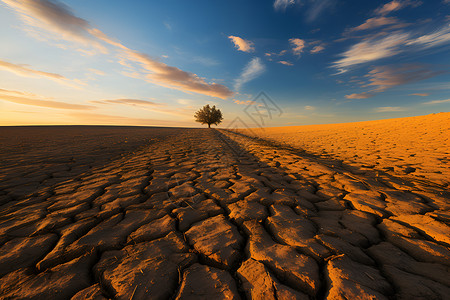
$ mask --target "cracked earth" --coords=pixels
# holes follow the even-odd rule
[[[281,299],[450,299],[450,278],[449,195],[442,183],[397,176],[369,168],[359,168],[263,140],[224,130],[160,128],[147,129],[97,128],[94,135],[85,128],[58,129],[49,137],[37,136],[30,130],[22,140],[9,140],[2,136],[0,186],[0,299]]]

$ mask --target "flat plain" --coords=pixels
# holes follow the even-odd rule
[[[46,127],[0,127],[0,298],[67,299],[412,299],[446,299],[450,293],[450,196],[448,191],[449,113],[429,116],[334,126],[266,129],[257,133],[257,139],[247,131],[234,132],[218,129],[76,126]]]

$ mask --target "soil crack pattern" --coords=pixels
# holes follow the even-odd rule
[[[450,200],[438,186],[382,172],[358,169],[337,160],[326,160],[300,150],[226,130],[207,129],[155,128],[128,133],[128,142],[117,137],[124,134],[121,128],[112,133],[100,128],[102,139],[80,128],[68,133],[55,135],[50,147],[43,146],[28,152],[14,148],[14,159],[5,160],[1,167],[0,202],[0,299],[326,299],[448,299],[450,292]],[[67,141],[74,136],[81,138],[78,149]]]

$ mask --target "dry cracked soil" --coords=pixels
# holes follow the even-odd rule
[[[25,128],[3,128],[0,136],[0,299],[450,299],[450,280],[449,194],[441,184],[396,176],[366,168],[355,168],[336,161],[225,130],[206,129],[99,127],[69,127]]]

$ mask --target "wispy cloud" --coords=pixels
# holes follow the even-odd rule
[[[53,39],[64,40],[81,44],[86,48],[91,49],[95,49],[102,53],[108,53],[107,48],[99,42],[95,34],[94,28],[85,20],[74,15],[68,6],[62,3],[46,0],[2,0],[17,12],[26,25],[32,28],[39,28],[57,35],[52,36]],[[47,38],[48,36],[41,32],[39,33]],[[35,29],[33,32],[36,33]]]
[[[394,33],[385,37],[377,38],[370,38],[362,41],[354,45],[342,54],[343,58],[336,61],[332,65],[336,68],[344,71],[348,68],[356,65],[373,61],[392,56],[401,52],[400,47],[402,45],[407,41],[410,35],[407,33]]]
[[[404,0],[405,1],[398,0],[394,0],[392,1],[387,3],[375,10],[375,13],[381,15],[385,15],[391,13],[391,12],[399,10],[408,6],[410,6],[415,7],[420,5],[421,3],[420,1],[416,1]]]
[[[365,99],[370,98],[374,96],[375,95],[370,93],[364,92],[362,93],[357,93],[346,95],[345,94],[345,98],[350,99]]]
[[[320,52],[324,50],[326,48],[322,45],[317,45],[319,46],[312,47],[314,48],[310,50],[310,53],[315,54]]]
[[[0,60],[0,69],[8,71],[20,76],[28,77],[43,78],[52,80],[64,85],[69,86],[75,88],[80,88],[81,85],[85,85],[86,84],[77,79],[71,80],[60,74],[36,70],[27,65],[10,63],[6,61]]]
[[[265,72],[265,66],[262,62],[260,58],[256,57],[255,57],[245,66],[240,76],[235,81],[235,86],[234,86],[236,91],[239,91],[242,86],[246,83],[256,78]]]
[[[324,12],[334,7],[336,0],[302,0],[304,1],[296,0],[275,0],[273,6],[276,11],[286,11],[286,9],[293,6],[297,4],[304,6],[305,10],[304,12],[305,16],[305,20],[308,22],[312,22],[319,18]]]
[[[447,99],[443,100],[435,100],[427,102],[421,103],[423,104],[430,105],[439,104],[446,103],[450,103],[450,99]]]
[[[303,51],[303,50],[305,46],[305,41],[299,38],[292,38],[288,40],[290,42],[292,46],[292,50],[294,54],[300,56]]]
[[[63,76],[59,74],[41,71],[35,70],[27,66],[23,65],[15,64],[0,60],[0,68],[10,71],[18,75],[24,76],[39,77],[44,77],[52,79],[59,79],[57,80],[68,79]]]
[[[400,85],[406,84],[423,80],[428,79],[443,73],[442,71],[436,71],[422,65],[413,65],[401,65],[383,66],[379,66],[374,68],[365,76],[369,78],[369,83],[365,86],[372,86],[376,88],[372,92],[380,92],[384,91],[389,88]]]
[[[333,8],[336,2],[335,0],[311,0],[309,1],[310,5],[307,11],[306,12],[306,18],[307,22],[312,22],[319,18],[319,16],[327,10]]]
[[[24,21],[31,27],[42,29],[53,34],[54,38],[71,42],[76,42],[88,48],[94,49],[102,53],[109,53],[108,47],[113,46],[115,51],[118,52],[119,62],[126,66],[130,67],[130,62],[136,62],[143,68],[142,72],[136,72],[135,74],[145,73],[143,77],[139,77],[158,85],[187,92],[193,92],[210,96],[222,98],[226,98],[234,94],[226,86],[214,83],[208,83],[197,75],[193,73],[187,72],[175,67],[169,66],[145,54],[130,49],[118,41],[114,40],[98,29],[91,26],[88,21],[78,17],[73,14],[69,7],[61,3],[47,0],[2,0],[10,7],[15,10]]]
[[[317,109],[313,106],[307,106],[309,105],[305,106],[304,107],[305,110],[310,110],[311,111]]]
[[[294,0],[275,0],[274,4],[273,5],[275,10],[278,10],[285,11],[287,7],[288,7],[295,4],[297,2]]]
[[[444,73],[443,71],[433,70],[423,65],[406,64],[408,65],[392,65],[373,67],[364,78],[368,78],[368,80],[361,83],[361,87],[367,87],[371,88],[369,91],[357,94],[346,95],[346,98],[351,99],[363,99],[372,97],[377,93],[383,92],[389,89],[397,86],[415,82],[431,78]],[[417,95],[425,96],[429,94],[414,94]]]
[[[433,47],[449,43],[450,41],[450,24],[447,24],[447,25],[439,29],[432,33],[423,35],[416,38],[412,39],[407,42],[407,45],[420,45],[426,48]]]
[[[109,100],[95,100],[91,101],[92,103],[105,104],[121,104],[135,106],[163,106],[164,104],[154,102],[146,100],[134,99],[113,99]]]
[[[265,53],[265,56],[269,57],[276,56],[282,56],[286,54],[287,52],[287,50],[283,50],[279,52],[269,52]]]
[[[44,107],[49,108],[63,109],[76,110],[88,110],[95,109],[95,106],[76,104],[62,102],[51,100],[47,98],[32,94],[19,91],[15,91],[3,89],[0,89],[0,100],[2,100],[19,104]]]
[[[399,112],[406,111],[407,109],[403,107],[379,107],[375,109],[375,112],[379,113],[386,112]]]
[[[397,18],[393,17],[389,17],[379,16],[381,17],[376,17],[367,19],[364,23],[358,26],[351,29],[349,30],[352,31],[368,30],[385,26],[390,25],[397,25],[394,27],[398,28],[406,26],[406,24],[402,24]]]
[[[414,96],[418,96],[425,97],[431,95],[428,93],[413,93],[408,95]]]
[[[255,50],[254,45],[254,43],[250,41],[237,36],[233,36],[231,35],[227,37],[232,41],[234,45],[239,51],[248,52],[252,52]]]
[[[224,99],[232,95],[233,92],[223,85],[215,83],[208,83],[197,75],[189,72],[183,71],[175,67],[169,66],[164,63],[158,61],[143,53],[130,50],[126,50],[129,60],[139,63],[147,73],[145,77],[147,81],[163,86],[188,92],[193,92]]]
[[[256,103],[255,101],[249,100],[242,100],[234,99],[233,102],[240,105],[255,105]]]
[[[293,66],[294,64],[290,62],[286,61],[278,61],[278,63],[288,66]]]

